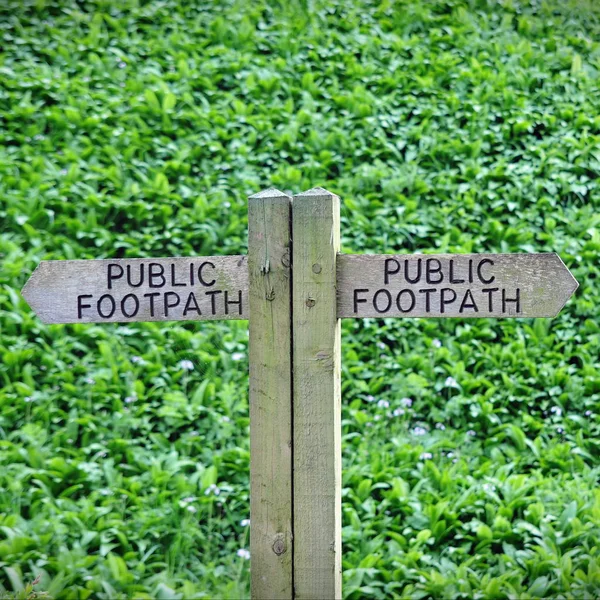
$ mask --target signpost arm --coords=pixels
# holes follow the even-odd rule
[[[248,233],[249,304],[251,317],[249,324],[250,392],[250,513],[251,595],[253,599],[293,599],[292,543],[292,408],[291,289],[290,251],[291,198],[275,189],[268,189],[249,198]]]
[[[293,198],[293,368],[294,494],[294,585],[296,599],[341,599],[341,469],[340,322],[336,314],[336,265],[340,242],[339,197],[321,188],[314,188]]]

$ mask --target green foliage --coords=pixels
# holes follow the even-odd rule
[[[600,593],[600,288],[600,205],[597,182],[600,170],[599,13],[590,2],[458,0],[246,2],[7,0],[0,8],[0,259],[0,593],[9,597],[114,598],[236,598],[248,596],[249,563],[238,550],[248,548],[248,483],[247,328],[244,322],[44,326],[30,313],[17,291],[41,259],[230,254],[246,251],[246,196],[270,185],[295,193],[322,184],[342,196],[342,243],[347,252],[559,252],[582,286],[555,320],[364,320],[343,323],[344,592],[347,598],[594,598]]]

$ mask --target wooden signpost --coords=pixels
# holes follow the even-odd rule
[[[251,552],[251,594],[254,599],[310,599],[341,598],[341,468],[340,319],[368,317],[555,317],[579,285],[557,254],[379,255],[340,255],[339,197],[321,188],[315,188],[293,198],[271,188],[249,198],[248,256],[57,261],[42,261],[21,292],[33,310],[45,323],[81,323],[184,320],[249,319],[250,344]]]

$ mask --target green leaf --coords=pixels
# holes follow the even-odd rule
[[[480,524],[477,529],[477,538],[481,540],[490,540],[490,542],[493,538],[493,533],[490,527],[485,524]]]
[[[146,89],[144,93],[145,98],[148,105],[155,114],[161,112],[161,108],[160,103],[155,93],[151,89]]]
[[[176,104],[176,97],[173,93],[169,92],[168,92],[164,95],[163,102],[163,109],[166,113],[167,112],[174,108]]]

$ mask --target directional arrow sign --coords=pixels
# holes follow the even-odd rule
[[[337,317],[554,317],[579,285],[557,254],[540,254],[339,255],[337,261]],[[22,290],[22,294],[35,313],[46,323],[66,323],[238,319],[248,319],[248,272],[246,256],[215,256],[217,257],[54,261],[42,261]]]
[[[36,314],[46,323],[72,323],[185,320],[248,319],[248,272],[246,256],[216,256],[197,258],[184,258],[42,261],[23,288],[22,295]]]
[[[542,254],[386,255],[339,255],[337,265],[338,317],[555,317],[579,285],[557,254]]]

